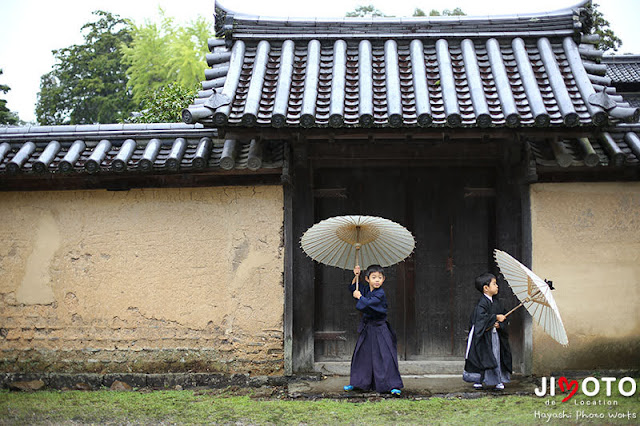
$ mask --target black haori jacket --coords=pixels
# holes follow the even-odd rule
[[[470,335],[471,341],[468,345],[468,351],[465,363],[465,371],[473,373],[481,373],[488,369],[492,369],[497,367],[497,363],[492,351],[492,329],[495,322],[497,314],[504,314],[506,311],[502,306],[499,300],[494,296],[492,302],[483,294],[475,307],[470,319],[470,329],[474,329]],[[498,333],[500,344],[500,349],[501,367],[510,373],[512,372],[512,357],[508,337],[507,322],[500,323]]]

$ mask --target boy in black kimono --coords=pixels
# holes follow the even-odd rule
[[[496,296],[498,292],[498,287],[495,276],[488,272],[476,278],[475,285],[477,290],[482,294],[471,316],[470,323],[470,330],[467,347],[463,377],[465,381],[474,383],[474,388],[479,389],[484,386],[494,386],[499,390],[504,389],[504,383],[509,383],[512,370],[512,362],[507,330],[505,311]]]
[[[360,310],[363,314],[361,322],[358,329],[359,335],[352,358],[351,364],[350,385],[343,387],[346,392],[354,389],[369,390],[373,389],[379,393],[389,393],[400,396],[403,383],[398,369],[397,342],[396,336],[387,321],[387,301],[384,291],[381,287],[385,279],[383,268],[378,265],[370,265],[365,272],[365,279],[368,285],[361,285],[359,290],[355,289],[356,278],[360,275],[360,267],[356,266],[354,270],[354,278],[350,287],[353,297],[357,299],[356,309]]]

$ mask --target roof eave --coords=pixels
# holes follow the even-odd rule
[[[377,32],[376,26],[387,36],[396,36],[402,34],[402,27],[408,26],[437,27],[446,27],[457,26],[462,29],[472,29],[484,24],[498,27],[507,22],[521,22],[524,27],[534,22],[539,26],[541,21],[547,21],[560,18],[571,18],[573,22],[566,21],[565,31],[574,31],[575,36],[579,33],[581,25],[579,21],[580,10],[587,4],[589,0],[582,0],[575,5],[570,7],[548,12],[538,12],[521,14],[474,16],[405,17],[362,17],[354,18],[284,17],[262,16],[233,11],[218,0],[215,1],[216,35],[221,38],[243,38],[244,36],[264,34],[261,28],[272,27],[282,29],[282,33],[287,32],[286,27],[308,28],[310,34],[315,34],[313,28],[320,27],[338,28],[348,25],[359,25],[368,27],[368,37]],[[336,31],[334,37],[340,37],[340,31]],[[398,31],[393,31],[394,27],[398,27]],[[239,29],[246,26],[246,30]],[[470,32],[466,30],[461,32]]]

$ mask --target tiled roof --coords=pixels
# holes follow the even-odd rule
[[[222,5],[220,1],[216,1],[216,36],[222,38],[232,35],[234,39],[279,39],[283,40],[290,39],[329,38],[330,39],[345,38],[421,38],[478,37],[502,37],[506,35],[533,36],[553,36],[572,35],[575,28],[580,25],[574,18],[574,14],[563,10],[551,12],[494,16],[403,17],[327,18],[310,17],[306,18],[286,17],[271,17],[237,13]]]
[[[606,65],[606,76],[611,79],[613,83],[633,83],[640,84],[640,55],[619,55],[617,56],[603,56],[602,63]]]
[[[622,167],[627,166],[636,167],[640,166],[640,125],[623,124],[617,126],[610,131],[598,133],[596,137],[588,137],[576,139],[549,140],[541,139],[532,139],[528,141],[537,164],[541,166],[566,168],[571,167]]]
[[[146,174],[196,171],[205,172],[246,171],[250,173],[259,170],[281,168],[283,164],[283,143],[217,139],[217,131],[198,125],[174,124],[109,124],[104,125],[54,126],[7,128],[0,128],[0,175],[13,175],[20,173],[35,175],[118,174],[126,172]]]
[[[640,111],[625,104],[612,93],[598,94],[611,84],[604,67],[596,63],[603,54],[592,46],[598,40],[590,36],[580,38],[579,10],[569,9],[552,13],[495,17],[470,17],[332,20],[318,19],[276,19],[236,14],[216,4],[216,33],[226,39],[212,39],[203,89],[193,104],[182,113],[185,123],[199,122],[209,126],[266,127],[401,127],[414,126],[489,127],[604,126],[610,118],[637,121]]]
[[[640,108],[640,93],[620,93],[624,100],[630,104],[630,106],[637,108]]]

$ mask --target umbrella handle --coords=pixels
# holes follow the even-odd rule
[[[524,305],[524,303],[530,301],[532,297],[540,293],[540,292],[539,288],[538,290],[528,297],[522,302],[518,305],[505,314],[505,318],[512,314],[514,312],[518,309]],[[490,329],[493,327],[490,327],[485,330],[486,331],[492,330]]]
[[[356,263],[355,267],[359,265],[358,259],[360,251],[361,246],[357,241],[355,246],[356,254]],[[359,275],[360,274],[356,275],[356,291],[359,291]],[[357,240],[358,242],[359,238],[360,226],[356,227],[357,236],[356,237],[356,242]]]
[[[505,314],[505,317],[507,317],[519,308],[523,306],[524,304],[524,302],[523,302],[518,305]]]
[[[506,319],[506,317],[507,317],[519,308],[523,306],[524,304],[524,302],[521,303],[512,309],[504,315]],[[494,327],[489,327],[484,332],[489,331]]]

